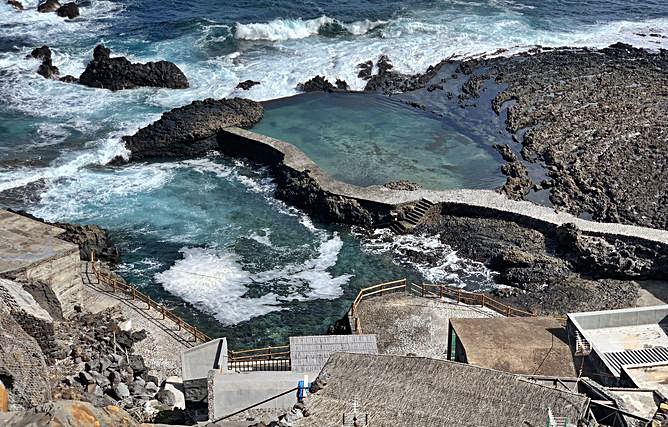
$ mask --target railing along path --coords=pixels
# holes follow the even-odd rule
[[[91,252],[91,260],[93,271],[99,283],[103,284],[111,288],[113,293],[120,292],[130,296],[133,300],[137,300],[147,304],[147,308],[157,310],[161,315],[163,320],[169,320],[176,324],[178,330],[183,330],[189,333],[193,336],[195,342],[209,342],[211,338],[197,328],[191,325],[178,316],[173,313],[162,305],[157,303],[133,286],[127,284],[119,280],[108,273],[100,270],[95,259],[95,252]]]
[[[379,284],[361,289],[352,304],[348,316],[351,329],[354,334],[362,334],[361,323],[358,314],[358,308],[360,303],[365,299],[376,296],[381,296],[390,293],[401,292],[405,292],[425,298],[435,298],[442,299],[446,298],[454,302],[470,305],[481,306],[492,310],[507,317],[526,317],[535,316],[532,313],[509,306],[481,293],[470,292],[462,290],[453,286],[438,284],[420,284],[410,283],[405,279],[398,280]]]
[[[228,351],[228,369],[239,371],[285,371],[290,370],[290,345],[278,346],[235,351]]]

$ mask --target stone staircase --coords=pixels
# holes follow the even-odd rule
[[[395,221],[389,228],[396,234],[403,234],[407,233],[420,223],[421,223],[427,213],[434,205],[434,203],[424,198],[422,198],[406,216],[404,220]]]

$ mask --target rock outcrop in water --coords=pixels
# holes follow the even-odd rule
[[[344,80],[337,79],[334,85],[325,78],[325,77],[318,75],[303,83],[297,84],[297,90],[305,92],[315,92],[319,91],[330,92],[345,91],[349,90],[349,85]]]
[[[244,128],[252,127],[262,118],[264,110],[261,104],[254,101],[240,98],[215,100],[210,98],[200,101],[195,101],[188,105],[174,109],[162,115],[159,120],[140,130],[133,135],[123,137],[126,147],[131,152],[129,161],[138,161],[154,158],[187,158],[202,155],[209,151],[218,149],[219,145],[217,137],[219,131],[226,127],[234,126]],[[121,162],[121,158],[114,161]]]
[[[41,13],[47,13],[54,12],[60,8],[61,7],[60,3],[56,0],[48,0],[38,5],[37,11]]]
[[[77,4],[73,2],[70,2],[65,4],[56,10],[56,14],[61,17],[65,17],[69,19],[72,19],[80,15],[79,8]]]
[[[173,63],[166,61],[149,62],[144,64],[132,63],[124,57],[110,57],[110,50],[102,45],[98,45],[94,50],[93,58],[79,78],[80,84],[92,87],[109,89],[113,91],[141,87],[158,87],[179,89],[189,87],[188,80],[181,70]]]
[[[32,50],[29,56],[42,61],[37,71],[38,74],[48,79],[53,79],[58,77],[59,71],[57,67],[53,65],[52,58],[52,52],[48,46],[45,45],[43,46]]]
[[[237,89],[248,90],[257,85],[262,84],[258,81],[250,80],[246,80],[244,81],[239,83],[236,87]]]
[[[502,173],[507,176],[506,183],[501,187],[501,192],[511,199],[516,200],[522,200],[530,191],[533,183],[529,177],[527,169],[521,161],[517,157],[510,147],[506,144],[502,145],[498,144],[494,146],[507,163],[502,166]]]

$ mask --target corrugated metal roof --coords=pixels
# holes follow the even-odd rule
[[[319,372],[332,354],[338,352],[368,354],[378,354],[376,339],[375,335],[324,335],[322,336],[306,336],[290,337],[290,348],[291,370],[298,372]]]
[[[628,350],[620,352],[612,352],[604,353],[604,355],[614,370],[616,375],[619,375],[622,366],[627,365],[643,364],[664,362],[668,362],[668,347],[653,347],[639,350]]]

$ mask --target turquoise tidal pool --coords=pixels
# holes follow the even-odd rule
[[[487,140],[479,138],[463,124],[428,113],[402,102],[385,96],[356,93],[322,93],[318,92],[265,102],[265,116],[252,130],[290,143],[298,147],[324,170],[338,180],[361,186],[378,185],[400,180],[412,181],[427,189],[492,189],[500,186],[506,181],[500,170],[502,160]]]

